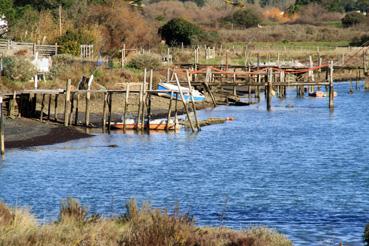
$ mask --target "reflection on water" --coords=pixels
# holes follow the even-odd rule
[[[330,245],[341,241],[355,245],[361,245],[364,226],[369,220],[369,137],[369,94],[361,91],[348,95],[348,83],[337,86],[338,96],[335,101],[336,108],[334,112],[327,110],[328,99],[309,98],[301,99],[295,97],[296,91],[290,90],[287,100],[274,99],[272,112],[266,112],[264,103],[248,107],[220,107],[200,112],[201,117],[235,117],[237,121],[205,127],[198,135],[185,130],[175,134],[123,134],[119,131],[109,135],[99,134],[95,137],[66,143],[23,150],[10,150],[0,169],[0,198],[9,204],[29,207],[42,221],[56,218],[61,199],[69,196],[78,197],[91,211],[108,215],[121,213],[125,202],[133,196],[140,201],[148,200],[156,207],[174,208],[178,201],[182,208],[194,215],[200,225],[224,225],[236,228],[242,228],[254,225],[267,225],[287,234],[297,245]],[[108,145],[118,145],[118,148],[107,148]]]

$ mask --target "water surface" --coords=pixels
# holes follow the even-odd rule
[[[177,134],[125,135],[118,132],[111,135],[98,134],[96,137],[25,150],[10,150],[0,168],[0,199],[11,205],[29,207],[42,222],[57,218],[60,200],[69,196],[76,197],[94,213],[101,213],[107,216],[122,213],[127,199],[134,197],[140,202],[149,200],[154,207],[174,208],[178,201],[183,211],[192,213],[199,225],[223,225],[238,229],[256,225],[266,225],[286,234],[297,245],[333,245],[342,241],[350,245],[362,245],[362,234],[365,225],[369,220],[369,94],[358,90],[352,95],[348,95],[348,83],[337,86],[338,95],[334,112],[329,112],[327,99],[308,98],[298,99],[294,90],[289,90],[287,100],[273,99],[273,112],[266,112],[264,103],[248,107],[219,107],[213,110],[205,110],[200,113],[201,118],[231,116],[237,119],[233,122],[205,127],[198,135],[184,130]],[[102,147],[116,143],[118,148]]]

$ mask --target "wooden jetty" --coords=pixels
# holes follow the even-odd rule
[[[192,96],[189,102],[185,100],[180,86],[192,88],[207,92],[209,99],[215,108],[220,102],[216,99],[221,95],[225,96],[227,102],[237,102],[240,94],[247,95],[248,104],[260,102],[262,92],[264,92],[266,104],[266,110],[272,111],[272,97],[286,98],[287,86],[296,88],[297,96],[302,96],[307,92],[313,92],[324,86],[328,92],[328,105],[329,109],[334,109],[334,72],[341,69],[360,71],[355,78],[359,78],[361,74],[367,76],[366,67],[356,67],[342,66],[331,61],[325,64],[321,63],[314,67],[312,63],[307,67],[254,66],[237,66],[229,65],[225,66],[219,65],[183,64],[180,68],[168,69],[167,82],[173,83],[178,86],[179,91],[160,91],[170,93],[169,106],[166,116],[169,123],[174,117],[174,122],[177,122],[178,112],[178,102],[182,103],[184,111],[188,120],[188,124],[193,132],[200,131],[202,123],[198,120],[195,102]],[[0,126],[3,124],[4,115],[20,117],[37,118],[41,121],[51,121],[63,123],[67,127],[73,125],[78,126],[91,127],[90,115],[91,107],[91,98],[97,95],[102,99],[101,120],[103,132],[110,132],[113,110],[113,97],[115,99],[114,103],[121,104],[124,112],[119,112],[122,116],[122,122],[126,122],[129,104],[137,106],[136,114],[137,130],[150,132],[150,120],[152,116],[152,97],[157,96],[159,91],[153,86],[153,71],[145,71],[143,81],[138,83],[124,83],[122,89],[116,89],[112,90],[72,89],[72,81],[68,80],[64,89],[43,89],[16,91],[0,93],[4,102]],[[79,123],[81,99],[85,100],[84,118],[83,125]],[[4,153],[3,145],[4,137],[1,133],[0,144]],[[134,93],[139,101],[134,101]],[[37,105],[40,105],[40,110],[36,110]],[[180,78],[179,73],[185,78]],[[2,126],[0,132],[4,132]],[[194,116],[192,121],[191,112]]]

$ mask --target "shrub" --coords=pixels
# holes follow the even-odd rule
[[[10,210],[4,203],[0,203],[0,227],[2,226],[6,226],[12,223],[14,219],[14,215],[13,214]]]
[[[366,18],[363,14],[354,12],[350,13],[349,13],[341,20],[343,27],[349,27],[357,25],[365,22]]]
[[[235,12],[230,16],[225,18],[225,21],[228,22],[232,23],[238,26],[246,27],[247,28],[254,27],[261,23],[262,19],[261,20],[261,15],[255,10],[251,8],[247,8],[249,9],[242,9],[238,10]]]
[[[369,42],[369,35],[365,35],[367,34],[364,35],[360,37],[354,37],[350,43],[351,46],[362,46],[368,42]]]
[[[62,201],[60,211],[59,217],[59,221],[62,222],[70,220],[78,222],[84,222],[86,218],[87,214],[87,209],[81,206],[79,202],[75,199],[71,198],[65,199],[67,200]]]
[[[135,56],[134,56],[127,65],[129,67],[136,69],[145,69],[143,68],[151,69],[155,69],[160,67],[161,65],[161,59],[158,55],[150,54],[139,54]]]
[[[58,39],[58,44],[61,46],[59,52],[73,55],[77,56],[80,55],[80,45],[83,44],[91,44],[95,43],[93,37],[88,34],[81,31],[67,31],[65,34]]]
[[[164,40],[165,40],[168,45],[173,46],[177,46],[182,44],[182,43],[187,46],[192,44],[194,38],[200,35],[204,32],[196,25],[190,22],[183,19],[178,18],[174,18],[168,22],[163,26],[159,29],[159,33]]]
[[[36,69],[30,61],[26,59],[19,57],[5,57],[3,61],[4,75],[9,79],[13,81],[18,81],[25,82],[31,79],[36,73]]]

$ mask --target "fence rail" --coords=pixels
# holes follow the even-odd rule
[[[17,42],[10,40],[4,39],[0,39],[0,51],[7,52],[5,51],[14,52],[25,50],[31,52],[34,56],[37,52],[40,56],[50,56],[57,55],[58,53],[58,46],[57,44],[53,45],[40,45],[32,43],[24,42]]]

